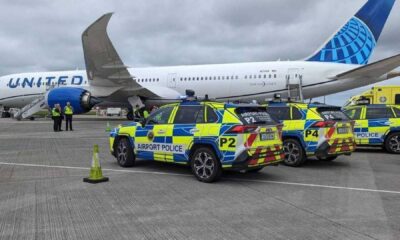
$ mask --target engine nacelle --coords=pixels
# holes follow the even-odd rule
[[[49,91],[46,96],[46,102],[49,108],[53,108],[55,104],[60,104],[62,109],[66,106],[67,102],[71,102],[70,103],[74,110],[74,114],[78,114],[85,113],[91,110],[99,101],[95,98],[91,96],[91,93],[84,89],[78,88],[64,87],[59,88],[55,88]]]

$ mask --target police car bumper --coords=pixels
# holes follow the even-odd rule
[[[256,150],[254,154],[249,153],[249,151],[246,151],[239,155],[235,160],[230,168],[234,170],[245,170],[257,168],[264,166],[272,165],[276,165],[280,163],[280,162],[284,160],[284,154],[283,149],[279,146],[274,146],[276,147],[272,150],[268,148]]]
[[[317,150],[315,154],[317,158],[323,159],[327,158],[331,156],[346,155],[351,155],[353,151],[354,152],[355,148],[355,144],[354,139],[350,138],[351,139],[334,140],[331,144],[327,141],[322,144],[321,145]]]

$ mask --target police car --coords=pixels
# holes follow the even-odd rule
[[[121,126],[113,130],[110,137],[110,149],[120,166],[125,167],[133,166],[136,159],[151,160],[190,165],[193,173],[197,179],[203,182],[213,182],[219,178],[223,169],[258,171],[268,165],[277,165],[284,157],[279,129],[276,120],[275,122],[261,105],[254,105],[227,104],[209,101],[186,101],[166,105],[154,112],[145,120],[140,123],[133,123]]]
[[[360,100],[356,106],[350,106],[345,108],[344,111],[349,117],[355,121],[355,125],[354,132],[357,145],[378,146],[382,146],[390,153],[400,154],[400,105],[390,105],[368,104],[368,100],[367,102]]]
[[[291,102],[284,102],[280,101],[271,101],[267,106],[267,112],[276,117],[283,125],[282,137],[285,155],[284,164],[289,166],[296,167],[302,165],[308,158],[314,156],[321,160],[329,161],[333,161],[340,155],[350,155],[355,149],[352,121],[342,112],[340,107],[330,106],[322,104],[310,104]]]

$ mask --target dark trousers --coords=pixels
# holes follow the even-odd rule
[[[59,124],[61,117],[53,117],[53,130],[55,131],[59,131],[60,127],[59,129]]]
[[[65,115],[66,125],[66,131],[68,131],[68,127],[70,131],[74,130],[72,128],[72,115]]]
[[[58,130],[61,131],[62,131],[61,126],[62,128],[62,124],[63,116],[61,116],[59,117],[58,126]]]

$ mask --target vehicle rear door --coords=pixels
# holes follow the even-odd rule
[[[354,135],[356,143],[357,144],[368,144],[368,138],[363,137],[368,131],[368,120],[365,119],[365,107],[354,107],[356,108],[351,108],[344,111],[348,117],[354,121]]]
[[[166,154],[166,162],[187,162],[188,158],[186,154],[186,150],[190,148],[195,138],[199,138],[201,137],[204,125],[204,105],[200,104],[194,105],[180,105],[175,114],[173,121],[173,125],[171,125],[166,138],[166,142],[169,146],[169,150]]]

